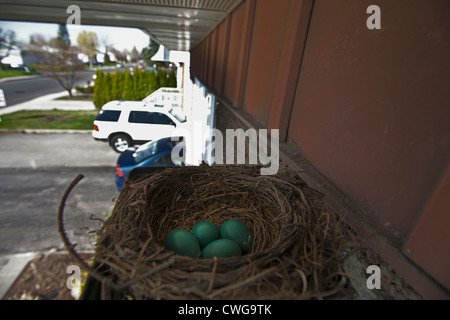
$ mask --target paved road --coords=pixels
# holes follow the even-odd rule
[[[113,199],[119,196],[114,183],[115,163],[118,155],[104,143],[94,141],[89,133],[73,134],[9,134],[2,133],[0,137],[0,213],[0,255],[33,252],[47,251],[54,248],[63,250],[63,245],[57,229],[57,213],[60,202],[66,188],[79,173],[83,174],[84,178],[75,188],[69,197],[65,207],[64,215],[66,231],[72,243],[76,243],[79,251],[91,250],[89,230],[96,230],[99,226],[98,221],[90,220],[91,213],[97,216],[110,213],[114,205]]]
[[[7,105],[7,107],[33,99],[47,94],[60,92],[64,90],[56,79],[44,76],[31,76],[24,79],[24,77],[3,79],[0,83],[0,89],[3,89]],[[95,71],[84,71],[79,73],[79,79],[76,83],[76,85],[84,85],[89,78],[90,80]]]

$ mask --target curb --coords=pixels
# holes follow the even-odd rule
[[[8,77],[0,78],[0,83],[6,82],[19,80],[23,80],[34,79],[39,77],[43,77],[43,75],[42,74],[39,74],[35,75],[28,75],[18,76]]]
[[[51,129],[0,129],[0,133],[13,133],[34,134],[74,134],[76,133],[87,134],[92,132],[92,130],[78,130],[66,129],[68,130],[58,129],[53,130]]]

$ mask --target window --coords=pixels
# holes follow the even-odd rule
[[[144,111],[131,111],[129,117],[128,121],[131,123],[152,123],[151,116],[152,115],[148,112]]]
[[[129,117],[129,122],[132,123],[145,123],[150,124],[171,125],[175,125],[175,123],[166,115],[161,113],[142,111],[131,111]]]
[[[153,117],[153,122],[154,124],[169,125],[175,125],[175,124],[167,115],[159,113],[152,113]]]
[[[171,156],[171,152],[164,154],[155,160],[153,166],[158,167],[170,167],[175,165],[172,161]]]
[[[100,110],[96,118],[96,120],[103,121],[108,121],[115,122],[119,119],[121,111],[115,110]]]
[[[154,155],[158,152],[158,141],[154,141],[150,143],[147,148],[142,150],[138,151],[134,154],[135,160],[137,163],[142,161]]]

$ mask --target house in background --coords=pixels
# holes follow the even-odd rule
[[[13,68],[17,67],[20,65],[24,64],[24,61],[21,54],[21,50],[16,46],[8,46],[4,44],[0,44],[0,50],[8,50],[8,55],[2,59],[1,58],[1,63],[4,64],[9,65]]]
[[[13,47],[8,47],[9,49],[8,55],[1,60],[2,64],[8,65],[12,68],[16,68],[22,65],[28,65],[39,64],[41,60],[38,54],[32,50],[28,49],[24,49],[17,46],[11,46]],[[4,46],[2,43],[2,49]]]

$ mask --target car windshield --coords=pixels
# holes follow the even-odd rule
[[[154,142],[149,143],[147,147],[143,149],[139,150],[139,148],[133,155],[134,157],[136,162],[140,162],[154,155],[158,152],[158,141],[154,141]]]
[[[187,117],[180,111],[175,108],[172,108],[169,112],[171,115],[175,117],[178,121],[182,123],[187,121]]]

